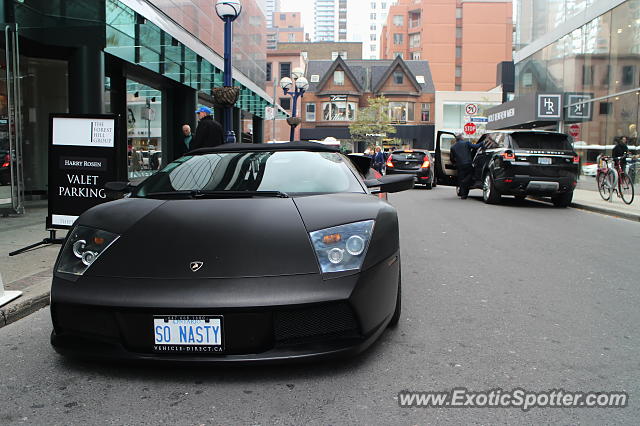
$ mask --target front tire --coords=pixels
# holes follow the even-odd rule
[[[488,204],[498,204],[501,200],[501,195],[495,187],[493,180],[490,173],[486,173],[483,183],[483,201]]]
[[[573,195],[573,191],[567,191],[567,192],[559,194],[552,196],[552,201],[555,207],[565,208],[569,206],[571,204]]]
[[[398,285],[396,304],[394,312],[388,325],[388,327],[396,327],[399,322],[401,314],[401,270],[399,270]]]
[[[622,174],[620,181],[620,194],[622,198],[624,203],[628,205],[632,203],[634,198],[634,187],[630,178],[627,174]]]

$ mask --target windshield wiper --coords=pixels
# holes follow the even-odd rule
[[[289,195],[280,191],[219,191],[197,190],[184,190],[180,191],[153,192],[146,195],[150,198],[167,199],[185,199],[190,198],[194,199],[201,198],[240,198],[263,197],[268,197],[289,198]]]

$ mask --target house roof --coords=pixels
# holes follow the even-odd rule
[[[308,62],[306,76],[310,83],[308,92],[316,92],[320,91],[337,66],[336,64],[339,59],[346,74],[350,73],[353,77],[354,81],[358,83],[362,89],[362,92],[375,92],[377,87],[382,85],[399,63],[403,68],[414,84],[423,93],[435,93],[435,89],[428,61],[420,60],[416,61],[392,60],[343,60],[339,56],[335,61],[327,60],[312,60]],[[311,81],[313,75],[319,75],[319,81],[315,83]],[[424,76],[424,83],[418,83],[416,76]]]
[[[358,91],[361,92],[363,91],[363,87],[352,72],[350,68],[339,55],[322,77],[319,82],[316,90],[322,90],[326,84],[332,76],[334,71],[339,67],[343,70],[347,76],[352,82]]]

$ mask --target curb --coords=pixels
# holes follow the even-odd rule
[[[578,202],[572,202],[571,207],[603,214],[624,219],[633,221],[640,222],[640,214],[622,212],[615,210]]]
[[[17,321],[49,305],[50,294],[50,290],[46,289],[43,292],[39,285],[34,289],[25,289],[23,295],[19,298],[0,309],[0,328]]]
[[[631,213],[623,212],[617,210],[611,209],[580,202],[572,202],[570,207],[602,214],[631,221],[640,222],[640,214]],[[549,200],[542,197],[530,196],[531,199],[542,202],[550,203]]]

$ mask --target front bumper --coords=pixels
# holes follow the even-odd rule
[[[307,275],[237,279],[165,280],[83,277],[75,283],[54,277],[51,296],[51,312],[54,329],[51,338],[52,345],[60,354],[102,359],[178,362],[229,363],[265,363],[288,362],[339,357],[359,353],[371,345],[384,330],[395,308],[399,267],[399,258],[397,254],[362,273],[325,280],[319,275]],[[170,353],[154,351],[153,315],[219,315],[223,317],[224,353]]]

